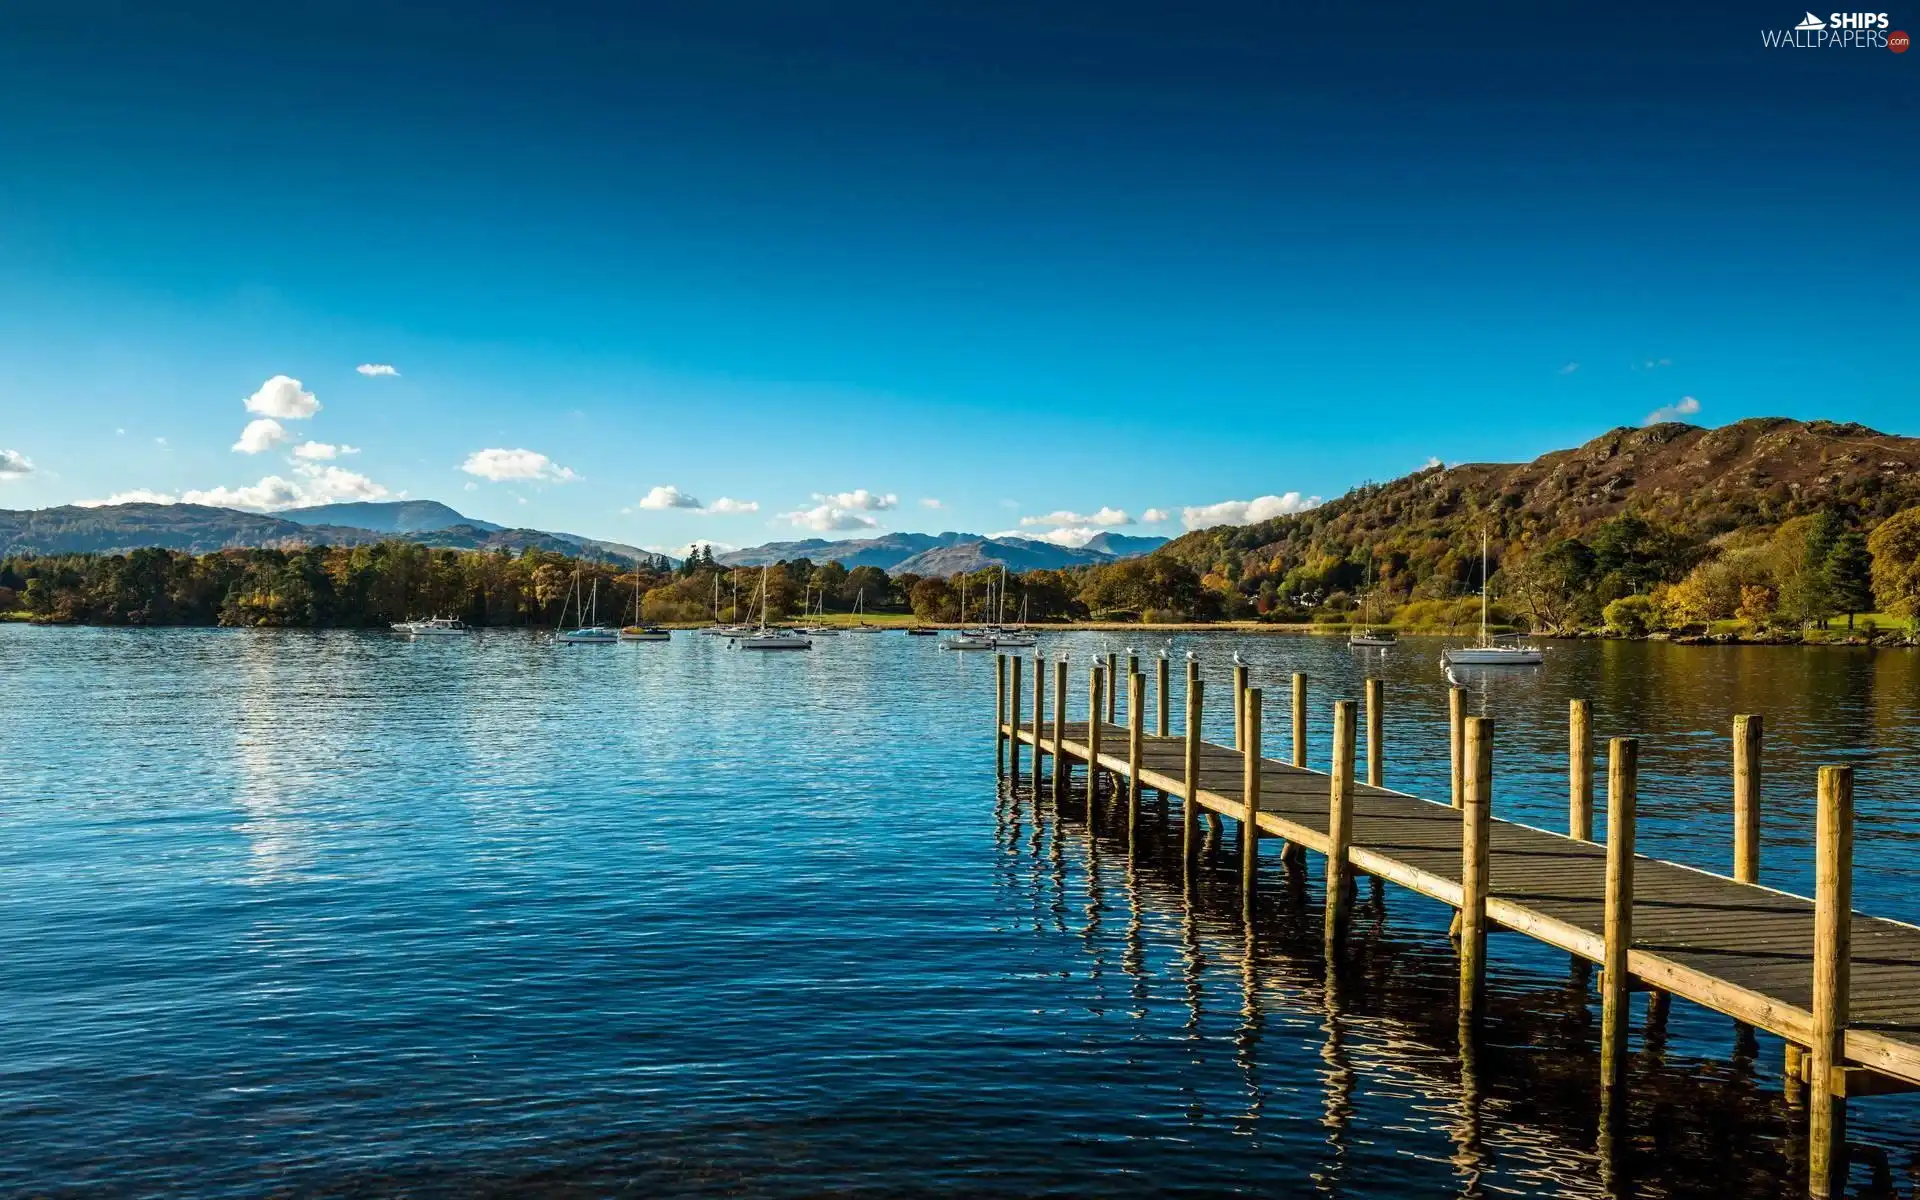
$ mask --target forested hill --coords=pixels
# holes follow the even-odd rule
[[[1492,537],[1496,595],[1521,592],[1519,572],[1498,573],[1531,558],[1544,567],[1547,555],[1569,539],[1560,573],[1569,587],[1592,586],[1597,603],[1681,579],[1702,562],[1763,542],[1795,518],[1816,515],[1838,530],[1866,533],[1891,514],[1920,502],[1920,439],[1885,434],[1854,424],[1756,417],[1712,430],[1682,423],[1615,429],[1577,448],[1550,453],[1528,463],[1433,466],[1385,484],[1366,485],[1314,510],[1243,527],[1220,527],[1187,534],[1159,550],[1264,605],[1317,602],[1336,592],[1362,588],[1371,557],[1382,594],[1387,600],[1440,599],[1478,588],[1480,531]],[[1601,587],[1610,570],[1620,577]]]

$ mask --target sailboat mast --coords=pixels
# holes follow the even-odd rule
[[[1483,645],[1490,644],[1488,632],[1489,588],[1488,555],[1488,534],[1483,527],[1482,567],[1483,571],[1481,631],[1481,640]]]

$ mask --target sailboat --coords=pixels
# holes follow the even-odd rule
[[[556,631],[554,639],[555,644],[615,644],[618,639],[618,631],[597,624],[597,577],[593,584],[591,603],[583,604],[579,596],[579,570],[577,565],[575,575],[567,600],[574,603],[577,618],[582,624],[570,630],[562,628]],[[563,602],[560,625],[565,626],[567,602]]]
[[[621,628],[618,637],[621,642],[656,642],[669,641],[671,637],[670,633],[666,628],[655,625],[646,625],[641,622],[641,594],[638,575],[636,573],[633,618],[633,623]]]
[[[1037,645],[1037,640],[1027,628],[1028,612],[1028,597],[1023,593],[1019,625],[1014,629],[1010,630],[997,626],[993,632],[995,648],[1029,648]],[[1001,602],[1004,609],[1007,584],[1007,567],[1002,563]]]
[[[839,630],[824,623],[824,605],[825,591],[823,587],[820,596],[817,618],[814,622],[799,627],[799,632],[811,636],[838,636]],[[811,590],[809,585],[807,601],[803,601],[803,615],[813,615],[807,611],[809,606],[807,602],[811,600]]]
[[[706,635],[736,638],[744,636],[751,631],[750,626],[739,622],[738,605],[738,582],[734,581],[732,605],[729,611],[733,618],[732,623],[722,624],[719,619],[720,578],[717,572],[713,579],[713,590],[712,607],[714,624],[701,631]]]
[[[1397,636],[1392,630],[1378,631],[1367,622],[1374,595],[1373,576],[1373,556],[1370,548],[1369,553],[1366,586],[1362,601],[1362,627],[1349,634],[1349,645],[1353,647],[1382,648],[1397,645]]]
[[[1488,632],[1489,595],[1488,578],[1488,535],[1483,528],[1480,642],[1477,646],[1449,648],[1443,652],[1443,663],[1449,666],[1460,665],[1488,666],[1493,665],[1540,665],[1544,660],[1543,650],[1535,646],[1515,644],[1498,645]]]
[[[967,607],[966,602],[966,576],[962,573],[961,603],[960,607],[961,629],[955,636],[941,643],[941,649],[946,650],[964,651],[971,650],[989,650],[995,648],[995,641],[991,633],[985,628],[975,631],[968,630],[966,626]],[[989,601],[991,597],[991,588],[989,584]]]
[[[765,623],[768,609],[767,596],[767,567],[763,566],[761,583],[760,620],[757,631],[740,637],[737,643],[740,648],[746,650],[805,650],[811,648],[812,642],[807,636],[791,630],[769,629]]]

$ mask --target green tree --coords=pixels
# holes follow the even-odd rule
[[[1870,609],[1873,602],[1871,573],[1872,559],[1866,537],[1854,530],[1839,535],[1828,553],[1824,566],[1828,594],[1835,609],[1846,614],[1849,632],[1853,629],[1856,614]]]
[[[1877,606],[1884,612],[1909,618],[1916,632],[1920,632],[1920,505],[1897,513],[1880,524],[1868,538],[1868,547],[1872,557],[1871,574],[1873,592]]]

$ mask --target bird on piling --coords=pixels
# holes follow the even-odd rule
[[[1235,666],[1243,666],[1248,665],[1238,650],[1235,650],[1232,655],[1232,661]]]

